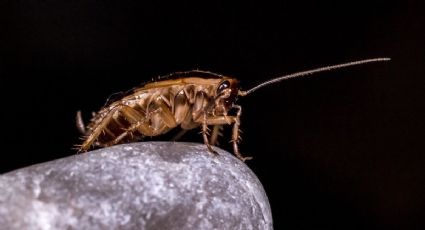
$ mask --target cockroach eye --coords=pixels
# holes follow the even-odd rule
[[[235,104],[238,96],[246,96],[263,87],[294,78],[351,66],[374,62],[389,61],[389,58],[373,58],[328,66],[281,76],[264,82],[246,91],[241,91],[237,79],[231,78],[205,71],[198,70],[174,73],[167,76],[181,76],[176,79],[163,80],[146,84],[124,93],[114,100],[110,99],[107,103],[99,112],[94,114],[90,124],[84,125],[80,112],[77,113],[77,127],[84,136],[84,141],[79,147],[79,152],[85,152],[94,147],[105,147],[123,143],[138,141],[143,137],[151,137],[161,135],[179,126],[185,130],[201,126],[203,138],[209,152],[217,154],[210,145],[215,145],[220,129],[214,128],[210,140],[208,136],[208,125],[214,125],[214,127],[233,124],[232,138],[234,153],[240,160],[244,161],[251,158],[241,156],[238,147],[238,141],[240,137],[239,129],[241,112],[241,106]],[[233,109],[235,116],[227,116],[227,112]]]
[[[230,87],[230,82],[227,80],[226,80],[222,82],[217,89],[217,94],[223,93],[222,92],[222,91]]]

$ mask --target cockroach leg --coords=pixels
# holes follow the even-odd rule
[[[116,111],[117,108],[113,108],[107,115],[105,115],[96,127],[87,137],[81,146],[81,147],[78,152],[84,152],[88,150],[95,142],[99,136],[103,131],[105,127],[109,124],[113,117],[113,115]]]
[[[210,144],[216,146],[218,143],[217,138],[218,140],[218,136],[222,136],[221,129],[222,131],[223,127],[222,125],[214,125],[212,133],[210,139]]]
[[[252,157],[245,157],[239,152],[238,143],[238,142],[240,138],[239,134],[240,132],[239,127],[240,125],[241,107],[237,105],[234,105],[234,108],[237,108],[237,112],[236,116],[224,116],[212,117],[208,118],[202,122],[203,126],[212,125],[220,125],[229,124],[233,123],[233,127],[232,138],[231,142],[233,143],[233,147],[235,155],[241,160],[243,161],[252,159]],[[204,143],[205,141],[206,135],[205,137],[204,135]]]
[[[121,110],[121,114],[131,123],[131,126],[123,133],[118,137],[122,136],[121,140],[122,139],[130,133],[132,133],[136,131],[137,130],[142,134],[146,136],[154,136],[155,132],[145,121],[150,117],[147,117],[136,110],[128,106],[124,106]],[[116,142],[119,143],[119,140]]]
[[[144,120],[145,116],[145,114],[140,113],[140,112],[135,109],[134,109],[129,106],[122,106],[120,112],[127,120],[130,124],[134,124],[142,120]]]
[[[173,106],[172,105],[172,101],[171,101],[164,96],[165,95],[160,95],[161,100],[169,107]]]
[[[229,125],[235,122],[236,120],[236,116],[226,116],[222,115],[224,116],[208,117],[206,120],[207,125]],[[197,123],[201,123],[204,122],[200,119],[194,121]]]
[[[215,155],[219,155],[218,154],[215,150],[213,150],[209,142],[208,137],[208,131],[207,120],[207,116],[205,112],[203,114],[202,130],[202,134],[205,145],[207,145],[208,150]]]
[[[176,121],[172,113],[169,108],[170,107],[165,104],[168,102],[166,102],[164,97],[160,97],[155,101],[156,107],[157,105],[159,109],[160,108],[158,111],[160,114],[162,118],[162,121],[168,126],[166,127],[172,128],[177,126]]]
[[[241,91],[237,79],[205,71],[196,70],[183,72],[177,72],[169,75],[177,78],[162,80],[146,84],[128,91],[119,98],[113,101],[108,99],[107,103],[98,113],[94,113],[90,123],[86,128],[79,110],[76,119],[77,127],[84,136],[84,140],[79,152],[84,152],[93,147],[103,147],[129,141],[136,141],[145,136],[156,136],[164,134],[173,129],[180,126],[183,130],[173,140],[180,138],[187,130],[201,127],[203,139],[210,152],[216,153],[211,146],[217,144],[217,140],[220,133],[220,128],[225,125],[233,125],[231,141],[233,145],[234,153],[240,160],[244,161],[252,158],[242,156],[238,148],[238,143],[240,139],[240,127],[241,107],[235,104],[239,96],[246,96],[263,87],[287,80],[326,71],[374,62],[389,61],[389,58],[373,58],[328,66],[281,76],[264,82],[246,91]],[[214,126],[210,139],[208,139],[208,126]],[[236,115],[228,116],[228,111],[236,109]]]
[[[234,152],[237,157],[241,160],[244,161],[252,159],[252,157],[244,157],[239,151],[238,144],[240,136],[239,134],[240,118],[242,111],[242,110],[241,106],[237,105],[232,106],[237,109],[236,119],[235,120],[233,126],[232,140]]]
[[[137,122],[137,123],[132,125],[129,129],[126,130],[113,140],[106,144],[108,146],[110,146],[115,145],[119,143],[123,140],[129,135],[132,135],[136,130],[140,130],[143,122]]]

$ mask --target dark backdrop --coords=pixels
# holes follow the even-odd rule
[[[263,183],[271,203],[276,229],[421,229],[425,226],[425,153],[424,149],[425,23],[424,1],[282,1],[278,3],[268,3],[261,1],[248,1],[238,4],[227,1],[200,2],[178,1],[163,3],[156,1],[138,1],[80,0],[76,1],[31,0],[18,3],[9,0],[2,3],[0,53],[1,89],[1,172],[75,154],[71,147],[79,141],[74,118],[77,110],[82,110],[87,120],[90,112],[99,109],[110,94],[131,88],[154,77],[175,71],[199,68],[240,78],[243,89],[247,89],[269,78],[301,70],[359,59],[381,56],[391,57],[394,61],[350,68],[321,74],[314,77],[293,80],[263,89],[238,102],[243,107],[242,128],[243,132],[242,153],[255,157],[248,164]],[[195,130],[186,140],[202,142]],[[230,151],[229,145],[221,146]]]

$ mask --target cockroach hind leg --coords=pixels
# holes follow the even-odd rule
[[[73,146],[72,149],[76,151],[77,154],[81,154],[87,151],[83,150],[83,145],[81,144],[77,144]]]

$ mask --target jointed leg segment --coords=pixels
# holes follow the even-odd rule
[[[208,132],[209,130],[207,124],[207,116],[205,112],[203,114],[202,130],[202,134],[204,142],[210,152],[217,155],[218,153],[214,150],[212,148],[209,142],[208,137]]]
[[[243,157],[239,151],[238,144],[240,138],[239,131],[240,122],[240,118],[242,111],[242,110],[241,106],[237,105],[234,105],[234,107],[238,110],[235,119],[233,127],[232,138],[233,147],[235,155],[241,160],[243,161],[252,159],[252,157]]]
[[[204,142],[207,146],[210,152],[216,153],[211,147],[210,143],[207,136],[208,130],[208,125],[220,125],[229,124],[233,123],[232,140],[234,153],[239,159],[243,161],[252,159],[252,157],[244,157],[239,151],[238,144],[240,137],[239,133],[240,133],[239,127],[240,125],[240,118],[242,111],[241,107],[237,105],[234,105],[234,108],[237,108],[237,112],[236,116],[223,116],[211,117],[207,117],[206,113],[203,114],[202,127],[202,133],[204,141]]]
[[[221,129],[222,131],[223,127],[222,125],[214,125],[213,128],[211,136],[209,141],[211,145],[217,145],[218,143],[217,138],[218,140],[218,136],[222,136]]]

